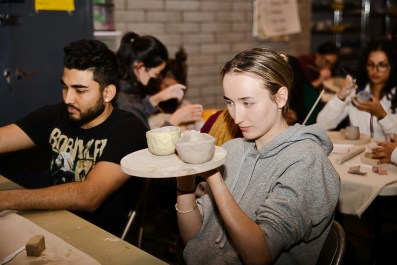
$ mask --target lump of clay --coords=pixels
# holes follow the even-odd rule
[[[31,237],[27,243],[26,243],[25,247],[27,255],[28,256],[35,256],[37,257],[41,255],[45,248],[45,243],[44,236],[42,235],[38,235]]]

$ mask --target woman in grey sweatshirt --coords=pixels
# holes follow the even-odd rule
[[[327,157],[333,147],[324,130],[318,125],[304,126],[300,125],[288,126],[285,118],[288,111],[289,91],[292,81],[292,73],[285,56],[264,48],[255,48],[241,52],[225,65],[222,71],[224,96],[230,114],[240,129],[244,137],[231,140],[223,145],[227,152],[227,158],[223,167],[201,174],[207,181],[195,189],[195,176],[177,177],[177,201],[176,208],[181,238],[186,244],[183,255],[186,264],[303,264],[307,265],[316,264],[318,257],[331,225],[340,190],[340,177]]]

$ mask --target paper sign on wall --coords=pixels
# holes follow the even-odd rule
[[[259,37],[261,36],[264,38],[271,38],[283,36],[301,32],[301,28],[297,4],[297,0],[256,0],[254,4],[255,9],[254,12],[254,35]]]
[[[75,11],[74,0],[35,0],[35,10],[38,11],[42,10],[53,11]]]

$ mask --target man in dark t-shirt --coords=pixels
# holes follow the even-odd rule
[[[111,101],[115,98],[118,81],[117,63],[115,55],[105,44],[95,40],[80,40],[65,46],[64,72],[61,80],[64,103],[42,107],[13,124],[0,128],[0,153],[13,151],[45,145],[50,147],[52,160],[49,169],[54,186],[38,189],[31,189],[0,191],[0,210],[39,210],[62,209],[70,210],[119,237],[121,230],[126,221],[128,212],[132,204],[130,185],[133,180],[121,170],[120,161],[123,156],[146,147],[145,133],[147,129],[142,122],[130,113],[114,108]]]

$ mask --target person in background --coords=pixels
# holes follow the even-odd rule
[[[155,128],[168,125],[179,126],[188,129],[196,129],[198,123],[201,119],[203,107],[201,104],[193,104],[185,99],[179,100],[175,98],[173,98],[160,102],[157,107],[158,111],[149,117],[149,123],[151,128]],[[156,80],[151,80],[148,85],[148,94],[153,95],[174,85],[181,84],[187,87],[187,67],[186,63],[187,57],[185,50],[181,47],[176,53],[174,59],[169,59],[165,67],[161,73],[160,78]],[[185,89],[185,94],[187,89]]]
[[[25,189],[0,191],[0,210],[47,210],[66,209],[74,212],[96,225],[116,235],[121,234],[121,228],[126,223],[128,213],[131,207],[131,178],[121,170],[120,161],[125,155],[146,147],[145,126],[141,121],[131,114],[114,108],[112,102],[116,95],[119,76],[116,56],[105,44],[95,40],[79,40],[68,44],[64,49],[64,69],[61,81],[63,103],[40,108],[15,123],[0,128],[0,154],[40,146],[46,146],[52,155],[49,171],[54,185],[38,189]]]
[[[153,95],[148,95],[145,90],[150,80],[159,78],[161,72],[166,66],[168,58],[168,52],[164,44],[154,37],[149,35],[141,36],[133,32],[128,32],[122,38],[120,46],[116,53],[118,60],[121,79],[120,82],[120,92],[118,95],[116,103],[118,108],[134,113],[139,118],[143,121],[148,128],[150,128],[148,119],[149,115],[158,111],[157,107],[160,102],[174,98],[180,101],[183,97],[186,86],[178,83],[170,86]]]
[[[302,55],[296,58],[292,56],[289,56],[289,60],[294,72],[294,83],[295,85],[291,92],[292,93],[291,102],[291,107],[297,114],[299,123],[303,124],[312,107],[320,94],[321,90],[324,88],[323,83],[330,78],[336,75],[336,71],[339,60],[339,48],[332,42],[324,42],[319,46],[314,54],[306,55]],[[313,111],[306,121],[306,126],[315,123],[317,115],[324,105],[323,101],[319,101],[317,106],[313,110]]]
[[[230,140],[221,146],[228,152],[225,163],[222,167],[199,174],[207,181],[195,188],[195,175],[177,177],[177,202],[175,206],[181,238],[186,245],[182,255],[188,264],[315,264],[325,241],[332,223],[340,189],[340,179],[327,156],[332,150],[332,143],[320,125],[303,126],[298,124],[289,127],[286,120],[288,113],[289,90],[292,85],[292,71],[285,56],[264,48],[254,48],[239,53],[230,61],[225,64],[222,70],[224,96],[229,113],[244,137]]]
[[[324,107],[317,116],[317,122],[327,130],[335,129],[342,120],[348,117],[351,125],[359,126],[361,133],[372,136],[375,140],[385,140],[386,134],[397,132],[397,121],[396,106],[397,102],[396,91],[397,57],[395,48],[390,40],[379,40],[369,43],[364,51],[360,59],[357,78],[347,75],[345,85]],[[367,101],[358,98],[357,94],[363,91],[369,96]],[[354,79],[356,79],[357,89],[356,87]]]
[[[303,55],[298,58],[299,62],[301,68],[306,81],[310,83],[313,88],[321,90],[323,85],[324,81],[334,76],[334,71],[338,63],[339,59],[339,49],[334,42],[324,42],[319,46],[314,54],[308,55]]]
[[[211,115],[205,122],[200,130],[201,133],[207,133],[216,139],[215,145],[220,146],[231,139],[243,137],[241,131],[232,118],[229,113],[227,108],[223,109]]]

